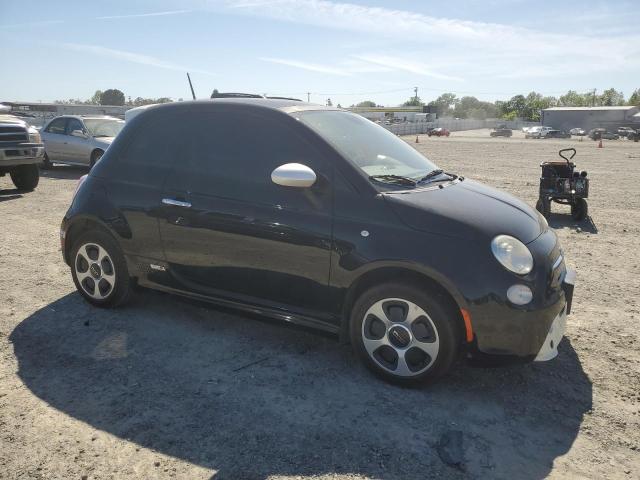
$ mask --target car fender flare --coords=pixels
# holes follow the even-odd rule
[[[379,272],[394,270],[400,273],[404,272],[409,276],[419,277],[443,290],[451,299],[456,305],[459,310],[468,312],[468,302],[452,281],[446,276],[440,272],[434,269],[424,265],[409,262],[397,261],[376,261],[362,266],[358,271],[353,280],[350,284],[342,302],[342,311],[340,329],[340,339],[341,343],[349,343],[349,335],[350,310],[357,297],[361,293],[363,282],[367,284],[367,279]]]

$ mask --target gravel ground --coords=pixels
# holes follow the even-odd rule
[[[80,300],[59,252],[58,226],[82,170],[62,166],[45,173],[35,193],[16,193],[7,177],[0,179],[1,240],[0,245],[0,478],[188,478],[192,479],[369,478],[400,479],[427,478],[640,478],[640,308],[638,302],[640,267],[640,143],[609,140],[601,150],[590,140],[524,140],[519,133],[510,139],[488,138],[488,131],[455,132],[450,138],[406,138],[443,168],[512,192],[533,205],[537,196],[539,161],[554,159],[558,148],[576,146],[578,167],[588,170],[591,179],[590,220],[576,226],[564,207],[557,207],[550,222],[559,234],[569,262],[578,269],[578,281],[566,339],[561,344],[559,357],[551,362],[493,369],[459,365],[449,376],[430,388],[404,389],[376,380],[357,362],[349,347],[318,333],[149,291],[141,291],[129,306],[116,310],[98,310]]]

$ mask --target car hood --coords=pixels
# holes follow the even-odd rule
[[[537,238],[547,227],[538,212],[516,197],[478,182],[464,180],[442,185],[444,188],[427,188],[398,193],[388,193],[384,195],[389,204],[404,223],[414,229],[431,233],[463,238],[490,239],[499,234],[511,235],[526,244]]]

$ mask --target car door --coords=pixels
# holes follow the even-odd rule
[[[61,155],[65,158],[62,159],[69,162],[89,165],[90,161],[90,145],[91,139],[82,121],[76,118],[69,118],[67,123],[65,132],[66,136],[65,142],[63,143]],[[71,135],[75,131],[81,131],[85,136],[83,137]]]
[[[331,247],[331,183],[332,169],[310,142],[296,131],[303,128],[294,120],[279,113],[261,114],[220,111],[191,116],[188,121],[188,147],[183,158],[168,177],[164,190],[160,216],[160,230],[169,272],[182,288],[197,293],[275,308],[285,307],[318,318],[326,309]],[[312,167],[318,178],[311,188],[282,187],[271,182],[271,172],[279,166],[296,162]]]
[[[50,161],[54,161],[61,160],[61,154],[63,145],[66,138],[66,129],[67,117],[62,118],[55,118],[48,124],[44,131],[42,136],[45,150]]]

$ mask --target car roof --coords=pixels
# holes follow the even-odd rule
[[[239,109],[246,109],[261,108],[280,111],[289,114],[301,111],[316,110],[341,111],[341,109],[315,104],[293,100],[285,99],[251,98],[213,98],[215,99],[175,102],[160,104],[152,106],[145,111],[141,115],[161,110],[169,110],[182,111],[192,109],[198,109],[214,105],[223,105],[229,107],[236,107]]]
[[[65,115],[61,115],[57,116],[52,119],[67,118],[73,118],[82,120],[93,119],[109,119],[120,120],[119,118],[111,116],[105,115],[72,115],[69,114]]]

